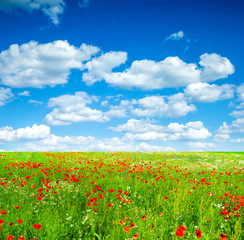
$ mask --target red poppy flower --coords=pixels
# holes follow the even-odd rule
[[[14,238],[14,236],[12,235],[10,235],[6,237],[7,239],[8,240],[13,240]]]
[[[138,234],[134,234],[132,238],[134,239],[138,239],[139,238],[139,234],[137,233]]]
[[[19,209],[21,207],[18,206],[14,206],[15,209]]]
[[[147,217],[144,215],[140,218],[144,221],[145,221]]]
[[[41,224],[37,224],[36,228],[37,230],[41,230],[42,226]]]
[[[10,221],[9,226],[12,226],[13,224],[13,222],[11,222]]]
[[[123,225],[125,224],[125,221],[124,220],[120,220],[119,223]]]
[[[126,232],[129,232],[129,227],[125,227],[123,230]]]
[[[163,214],[163,212],[161,212],[160,211],[159,216],[162,216]]]
[[[2,229],[2,227],[0,227],[0,232]]]
[[[184,226],[180,225],[178,229],[177,227],[176,233],[176,237],[180,236],[180,237],[184,236],[184,232],[186,229]]]
[[[5,223],[4,220],[0,219],[0,226],[4,224]]]
[[[18,222],[16,223],[20,223],[18,224],[22,223],[22,219],[20,219],[16,221]]]
[[[220,234],[220,235],[219,239],[223,240],[227,240],[227,234],[222,234],[224,233]]]
[[[108,207],[112,207],[112,204],[110,203],[109,202]]]
[[[195,233],[197,238],[199,238],[199,240],[202,236],[202,232],[199,228]]]
[[[0,213],[0,215],[7,214],[7,211],[6,210],[2,210]]]
[[[131,223],[130,228],[133,228],[137,225],[135,223]]]
[[[25,240],[25,237],[19,237],[18,240]]]

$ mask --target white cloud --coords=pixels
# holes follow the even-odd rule
[[[196,64],[187,64],[177,57],[167,57],[164,61],[157,62],[150,60],[146,60],[134,61],[131,66],[131,67],[122,72],[115,72],[105,75],[105,81],[113,86],[118,86],[123,88],[130,89],[134,87],[144,90],[150,90],[166,88],[173,87],[178,87],[187,85],[194,82],[200,81],[200,70],[198,69]]]
[[[28,103],[40,105],[41,104],[43,104],[43,102],[31,99],[28,101]]]
[[[200,61],[199,63],[203,68],[201,75],[201,81],[206,82],[215,81],[215,80],[228,77],[228,75],[232,74],[235,71],[234,67],[229,60],[225,57],[223,57],[215,53],[209,54],[206,53],[200,56]]]
[[[184,34],[184,32],[182,31],[178,31],[180,32],[174,33],[165,38],[165,41],[170,40],[179,40],[183,38]]]
[[[200,61],[199,63],[200,67],[194,63],[186,63],[178,57],[169,57],[159,62],[145,59],[139,61],[137,60],[133,62],[130,68],[128,68],[122,72],[112,72],[112,70],[115,66],[119,66],[126,61],[127,56],[126,53],[120,52],[110,52],[107,56],[103,55],[87,63],[88,72],[83,74],[83,81],[85,81],[89,86],[98,81],[105,80],[105,82],[113,86],[118,86],[125,89],[138,88],[144,90],[150,90],[186,86],[192,83],[201,82],[209,82],[228,77],[228,75],[234,73],[234,67],[228,59],[215,53],[209,54],[206,53],[200,56]],[[115,58],[114,65],[112,59]]]
[[[160,151],[161,152],[165,152],[166,150],[166,152],[170,151],[168,152],[176,151],[176,149],[172,147],[168,147],[158,146],[150,145],[146,143],[140,143],[140,144],[136,146],[136,150],[142,152],[140,151],[145,152],[156,152]]]
[[[101,102],[101,106],[104,107],[108,106],[109,104],[108,100],[105,100]]]
[[[106,117],[102,111],[88,107],[87,105],[92,103],[93,101],[97,101],[97,98],[94,96],[90,96],[84,92],[77,92],[73,95],[68,94],[49,99],[48,107],[55,107],[52,112],[46,115],[45,119],[48,124],[55,125],[69,125],[76,122],[91,122],[93,121],[98,122],[102,122],[110,120]]]
[[[236,118],[243,117],[244,117],[244,110],[240,110],[240,111],[235,110],[231,113],[230,114],[230,115]]]
[[[90,86],[91,85],[98,81],[100,81],[104,79],[106,79],[106,75],[112,72],[112,69],[119,66],[127,60],[127,53],[125,52],[112,52],[112,51],[101,55],[101,56],[93,58],[92,60],[86,63],[85,68],[89,71],[85,73],[84,73],[82,77],[82,79],[86,84]]]
[[[126,124],[120,125],[119,125],[116,127],[111,127],[107,128],[110,129],[114,131],[120,132],[124,132],[140,133],[152,131],[159,131],[165,128],[162,127],[164,126],[150,124],[148,120],[144,120],[142,119],[138,120],[134,119],[129,119]]]
[[[88,145],[96,141],[96,139],[95,137],[87,136],[89,137],[77,136],[67,136],[63,137],[57,136],[53,134],[51,134],[41,142],[45,145],[55,146],[56,145]]]
[[[218,129],[217,133],[214,138],[215,141],[225,141],[230,138],[229,134],[234,133],[240,133],[244,132],[244,118],[239,118],[235,120],[229,125],[225,122],[223,122],[223,125]]]
[[[188,97],[190,101],[195,102],[204,102],[202,103],[213,102],[219,100],[233,98],[234,94],[234,85],[229,84],[225,84],[220,86],[213,84],[211,85],[207,83],[197,82],[199,83],[193,83],[189,85],[184,89],[184,93],[186,97]]]
[[[30,96],[30,92],[28,91],[24,91],[22,92],[21,92],[17,95],[22,96]]]
[[[189,142],[188,145],[189,147],[194,148],[202,149],[211,148],[215,148],[216,146],[216,145],[212,143],[200,142]]]
[[[231,139],[230,141],[234,143],[243,143],[244,142],[244,138],[239,138],[237,139]]]
[[[152,141],[156,140],[165,141],[173,140],[171,141],[182,140],[194,140],[205,139],[211,136],[211,133],[206,129],[201,121],[189,122],[185,124],[171,123],[167,126],[158,125],[154,124],[148,123],[143,120],[130,119],[126,124],[115,127],[110,127],[111,130],[126,133],[124,138],[131,141],[138,140],[143,140]]]
[[[14,95],[13,94],[11,91],[11,89],[7,88],[0,87],[0,106],[2,106],[6,104],[7,102],[11,101]]]
[[[214,137],[214,141],[220,142],[223,141],[228,141],[226,140],[230,139],[230,137],[228,133],[224,133],[222,134],[221,132],[220,134],[216,134]]]
[[[59,40],[51,43],[43,44],[39,44],[36,42],[32,41],[28,43],[20,45],[16,44],[11,45],[9,49],[0,53],[0,74],[1,84],[16,88],[27,87],[42,88],[45,86],[53,86],[66,83],[71,69],[79,69],[83,68],[82,62],[89,60],[91,56],[99,52],[99,48],[83,44],[78,48],[71,45],[66,41]]]
[[[48,16],[55,25],[59,24],[59,17],[64,11],[65,4],[64,0],[2,0],[4,1],[0,1],[0,10],[10,13],[16,10],[17,9],[21,9],[26,11],[31,12],[34,10],[41,10],[44,14]]]
[[[192,104],[189,105],[186,101],[185,96],[181,93],[180,93],[167,97],[159,96],[152,96],[143,98],[136,101],[137,105],[139,106],[138,108],[134,108],[131,112],[133,114],[140,117],[144,116],[153,117],[158,116],[173,117],[179,117],[187,115],[190,112],[196,111],[196,107]]]
[[[238,100],[240,101],[244,101],[244,83],[241,84],[241,85],[237,87],[236,91],[238,95]]]
[[[6,127],[0,128],[0,141],[6,142],[10,141],[21,140],[36,140],[45,138],[50,135],[50,129],[48,126],[44,125],[43,124],[39,125],[34,124],[32,127],[20,128],[16,130],[15,130],[11,127]]]

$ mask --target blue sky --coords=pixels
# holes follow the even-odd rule
[[[243,63],[244,49],[243,44],[244,32],[242,24],[244,20],[243,10],[244,4],[240,1],[186,1],[126,0],[122,1],[102,0],[81,0],[77,1],[57,0],[6,0],[0,2],[0,151],[242,151],[244,147],[244,72]]]

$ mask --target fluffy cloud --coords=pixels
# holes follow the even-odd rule
[[[29,12],[31,12],[34,10],[40,10],[51,19],[51,20],[56,26],[59,22],[59,16],[63,13],[65,5],[65,4],[64,0],[3,0],[5,1],[0,1],[0,10],[10,13],[12,12],[16,9],[20,9],[25,10]]]
[[[77,92],[73,95],[69,95],[71,94],[64,95],[54,98],[49,99],[48,107],[55,107],[52,112],[46,115],[45,119],[48,124],[55,125],[69,125],[75,122],[87,122],[92,121],[103,122],[109,120],[102,111],[88,107],[87,105],[92,103],[93,101],[97,101],[97,98],[94,96],[90,96],[84,92]]]
[[[154,151],[175,151],[175,148],[155,145],[151,145],[143,142],[138,145],[134,144],[134,142],[128,140],[123,138],[122,139],[115,137],[111,138],[99,139],[90,136],[86,137],[82,136],[70,136],[60,137],[52,134],[45,139],[38,142],[38,144],[34,143],[28,143],[25,149],[21,149],[22,151],[27,149],[29,151],[113,151],[111,152],[118,151],[141,151],[145,152],[145,151],[149,152]]]
[[[243,117],[244,117],[244,110],[239,110],[241,111],[234,110],[230,115],[236,118]]]
[[[239,138],[237,139],[231,139],[230,141],[234,143],[243,143],[244,142],[244,138]]]
[[[200,61],[199,63],[203,68],[201,75],[201,81],[206,82],[215,81],[215,80],[228,77],[230,74],[234,73],[234,67],[229,60],[225,57],[223,57],[215,53],[209,54],[206,53],[200,56]]]
[[[169,57],[159,62],[148,60],[147,59],[133,62],[130,68],[128,68],[122,72],[112,72],[111,70],[114,66],[118,66],[126,61],[126,57],[125,53],[120,52],[119,56],[113,66],[113,63],[108,61],[105,57],[95,59],[94,61],[98,61],[97,65],[93,63],[93,60],[87,63],[88,72],[83,75],[83,80],[90,85],[103,79],[109,84],[113,86],[117,86],[128,89],[137,88],[144,90],[150,90],[185,86],[197,82],[209,82],[228,77],[228,75],[234,73],[234,67],[228,59],[215,53],[211,54],[206,53],[200,56],[200,61],[199,63],[200,67],[194,63],[186,63],[178,57]],[[109,64],[111,69],[102,67],[102,72],[100,66],[105,65]],[[89,68],[90,62],[92,67]]]
[[[126,124],[115,127],[110,127],[111,130],[125,133],[125,138],[131,141],[138,140],[144,140],[151,141],[155,140],[166,141],[170,140],[174,141],[179,140],[194,140],[205,139],[211,136],[211,133],[206,129],[201,121],[189,122],[185,124],[171,123],[167,126],[157,125],[146,122],[143,120],[130,119]]]
[[[204,103],[209,102],[213,102],[219,100],[232,98],[234,95],[234,85],[226,84],[220,86],[213,84],[212,85],[205,83],[200,82],[196,83],[193,83],[189,85],[184,89],[184,93],[186,97],[188,97],[190,101],[197,102],[202,102]]]
[[[136,150],[140,152],[159,152],[157,151],[163,152],[168,151],[173,152],[171,151],[176,151],[176,149],[172,147],[166,147],[160,146],[156,146],[145,143],[140,143],[140,144],[136,146]]]
[[[144,90],[150,90],[166,88],[173,87],[178,87],[187,85],[191,83],[200,81],[200,70],[198,69],[196,64],[188,64],[183,61],[177,57],[167,57],[164,61],[157,62],[150,60],[146,60],[134,61],[131,66],[131,67],[122,72],[107,73],[104,79],[109,84],[113,86],[118,86],[123,88],[130,89],[134,87]]]
[[[24,91],[22,92],[21,92],[17,95],[22,96],[30,96],[30,92],[28,91]]]
[[[209,148],[215,148],[216,146],[216,145],[212,143],[200,142],[189,142],[188,146],[192,148],[204,149]]]
[[[215,141],[225,141],[230,138],[229,134],[234,133],[240,133],[244,132],[244,118],[240,118],[235,120],[229,125],[225,122],[223,122],[223,125],[218,129],[217,133],[214,138]]]
[[[237,87],[236,91],[238,95],[238,100],[240,101],[244,101],[244,83],[241,84],[241,85]]]
[[[41,142],[45,145],[53,146],[64,145],[87,145],[95,142],[97,138],[89,136],[88,137],[80,136],[67,136],[63,137],[57,136],[53,134],[51,134]]]
[[[0,141],[3,142],[19,140],[36,140],[45,138],[49,136],[50,134],[50,129],[48,126],[41,124],[43,125],[38,125],[34,124],[32,127],[20,128],[16,130],[15,130],[11,127],[6,127],[0,128]]]
[[[216,134],[214,137],[214,141],[221,142],[221,141],[225,141],[229,139],[230,139],[230,138],[229,134],[225,133],[227,134],[223,134],[219,133],[221,134]]]
[[[189,105],[186,101],[185,96],[181,93],[180,93],[167,97],[159,96],[153,96],[147,97],[140,99],[133,103],[138,105],[138,107],[133,109],[131,112],[133,114],[140,117],[144,116],[153,117],[158,116],[163,117],[161,116],[170,117],[179,117],[187,115],[190,112],[196,111],[196,107],[192,104]]]
[[[67,83],[67,79],[71,69],[81,69],[83,66],[82,62],[89,60],[91,56],[99,52],[99,48],[83,44],[78,48],[71,45],[66,41],[59,41],[61,40],[45,44],[39,44],[36,42],[32,41],[28,43],[20,45],[16,44],[11,45],[9,49],[0,53],[0,74],[1,84],[13,87],[27,87],[42,88],[47,85],[50,86]]]
[[[178,31],[180,32],[174,33],[165,38],[165,41],[170,40],[180,40],[182,37],[183,39],[184,33],[183,31]]]
[[[119,125],[116,127],[111,127],[107,128],[117,132],[120,132],[127,133],[125,132],[140,133],[154,131],[161,131],[163,128],[164,130],[163,126],[151,124],[148,120],[139,119],[141,120],[133,119],[129,119],[126,124],[120,125]]]
[[[101,56],[94,58],[90,61],[86,63],[85,68],[89,71],[85,73],[84,73],[82,78],[84,82],[88,85],[91,85],[98,81],[101,81],[102,79],[106,79],[106,75],[112,72],[112,69],[119,66],[127,60],[127,53],[125,52],[111,52],[113,51],[106,53],[101,55]]]
[[[7,88],[0,87],[0,106],[2,106],[6,104],[7,102],[11,101],[12,97],[14,96],[11,91],[11,89]]]

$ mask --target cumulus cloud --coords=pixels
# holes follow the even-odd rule
[[[235,120],[229,125],[225,122],[223,122],[223,125],[218,129],[217,133],[214,138],[215,141],[225,141],[230,138],[229,134],[234,133],[240,133],[244,132],[244,118],[239,118]]]
[[[165,38],[165,41],[170,40],[179,40],[183,38],[184,34],[184,32],[182,31],[178,31],[180,32],[174,33]]]
[[[17,95],[22,96],[30,96],[30,92],[28,91],[24,91],[22,92],[21,92]]]
[[[237,87],[236,91],[238,95],[238,100],[240,101],[244,101],[244,83],[241,84],[241,85]]]
[[[216,146],[216,145],[212,143],[200,142],[189,142],[188,145],[189,147],[194,148],[202,149],[211,148],[215,148]]]
[[[121,132],[125,133],[127,132],[136,133],[140,133],[154,131],[160,131],[164,129],[163,126],[151,124],[148,120],[141,119],[139,120],[135,119],[131,119],[127,121],[128,122],[122,125],[118,125],[117,127],[109,127],[107,128],[117,132]]]
[[[145,143],[140,143],[140,144],[136,146],[136,150],[140,152],[159,152],[157,151],[162,152],[169,152],[176,151],[176,149],[172,147],[168,147],[158,146],[152,145]]]
[[[81,69],[83,66],[83,62],[89,60],[91,56],[97,54],[100,50],[96,47],[83,44],[78,48],[71,45],[66,41],[57,41],[45,44],[39,44],[36,42],[32,41],[28,43],[20,45],[16,44],[11,45],[9,49],[1,52],[0,55],[0,74],[1,84],[16,88],[27,87],[42,88],[45,86],[54,86],[67,83],[67,80],[71,69]]]
[[[0,87],[0,106],[2,106],[6,104],[7,102],[11,101],[14,95],[13,94],[11,91],[11,89],[7,88]]]
[[[11,13],[15,11],[17,9],[21,9],[26,11],[31,12],[35,10],[41,10],[45,15],[49,17],[52,22],[56,25],[59,24],[59,17],[64,11],[65,4],[64,0],[2,0],[4,1],[0,1],[0,10],[5,11],[3,12]]]
[[[236,139],[231,139],[230,141],[234,143],[243,143],[244,142],[244,138],[238,138]]]
[[[113,151],[111,152],[118,151],[138,151],[149,152],[154,151],[152,152],[159,151],[175,151],[175,148],[167,146],[151,145],[144,142],[137,145],[132,141],[123,138],[121,139],[116,137],[100,139],[95,138],[90,136],[86,137],[82,136],[68,136],[62,137],[52,134],[45,139],[38,142],[40,143],[27,143],[26,148],[21,150],[36,151]]]
[[[18,128],[20,129],[15,130],[11,127],[7,126],[2,128],[0,128],[0,140],[1,142],[5,142],[19,140],[37,140],[45,138],[50,135],[50,129],[48,126],[44,125],[43,124],[39,125],[34,124],[32,127]]]
[[[183,94],[179,93],[168,97],[158,96],[151,96],[140,99],[136,101],[133,102],[139,106],[134,108],[131,112],[133,114],[140,117],[146,116],[149,117],[161,116],[170,117],[176,118],[174,117],[179,117],[187,115],[189,112],[193,112],[197,109],[196,108],[193,104],[188,104]]]
[[[232,74],[235,70],[234,67],[229,60],[225,57],[223,57],[215,53],[209,54],[206,53],[200,56],[200,61],[199,63],[203,68],[201,75],[201,81],[206,82],[215,81],[215,80],[228,77],[228,75]]]
[[[193,83],[189,85],[184,89],[184,93],[186,97],[188,97],[190,101],[197,102],[204,102],[202,103],[213,102],[219,100],[227,99],[235,97],[234,96],[234,85],[228,84],[224,84],[220,86],[213,84],[198,82],[199,83]]]
[[[230,114],[230,115],[236,118],[243,117],[244,117],[244,110],[240,110],[240,111],[235,110],[231,113]]]
[[[92,60],[86,63],[85,67],[88,71],[87,72],[83,74],[82,80],[89,86],[93,84],[98,81],[100,81],[104,79],[106,79],[106,75],[111,73],[113,68],[120,66],[123,62],[124,64],[127,59],[127,53],[125,52],[111,52],[113,51],[106,53],[101,55],[101,56],[93,58]]]
[[[120,125],[116,127],[110,127],[111,130],[125,133],[125,138],[131,141],[136,140],[143,140],[152,141],[157,140],[164,141],[173,140],[171,141],[182,140],[194,140],[205,139],[211,136],[211,133],[206,129],[201,121],[191,122],[184,124],[175,123],[171,123],[167,126],[153,124],[146,122],[143,120],[129,119],[126,124]]]
[[[114,66],[111,61],[110,63],[104,55],[91,61],[86,64],[88,72],[83,75],[83,81],[90,85],[98,81],[105,80],[105,82],[113,86],[117,86],[122,88],[129,89],[136,88],[144,90],[150,90],[186,86],[192,83],[201,82],[209,82],[228,77],[228,75],[234,73],[234,67],[228,59],[215,53],[209,54],[206,53],[200,56],[199,66],[194,63],[186,63],[178,57],[168,57],[163,60],[158,62],[146,59],[133,61],[131,67],[121,72],[112,72],[111,69],[125,62],[127,57],[125,53],[121,52],[117,53],[113,52],[109,54],[117,56]],[[111,67],[100,67],[108,64]]]
[[[214,137],[214,141],[221,142],[222,141],[226,141],[230,139],[230,138],[229,134],[225,133],[223,134],[219,133],[221,134],[216,134]]]
[[[109,120],[102,111],[88,107],[87,105],[91,104],[93,101],[97,101],[97,97],[93,96],[89,96],[86,92],[77,92],[73,95],[68,94],[53,98],[49,99],[48,106],[54,108],[52,112],[46,115],[45,119],[48,124],[55,125],[69,125],[76,122],[93,122],[91,121],[99,122],[103,122]]]
[[[43,104],[43,102],[31,99],[27,102],[29,103],[38,105]]]

